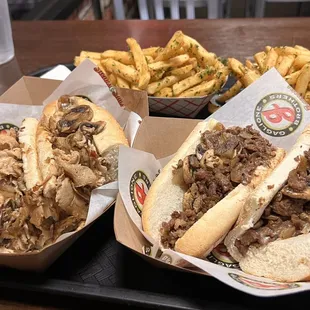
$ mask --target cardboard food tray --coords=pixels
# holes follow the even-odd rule
[[[276,308],[293,303],[305,303],[310,293],[305,293],[277,298],[262,299],[239,292],[213,278],[191,273],[182,272],[171,269],[157,268],[164,266],[155,266],[142,258],[116,241],[114,235],[113,227],[114,209],[110,208],[107,212],[94,223],[85,234],[78,239],[45,273],[40,275],[29,274],[25,272],[16,272],[6,269],[1,269],[0,287],[12,293],[19,291],[25,292],[28,300],[37,299],[47,300],[56,299],[60,301],[59,306],[65,304],[64,300],[71,300],[68,296],[81,298],[81,303],[83,302],[90,306],[96,301],[121,305],[129,305],[144,308],[167,309],[260,309],[264,307]],[[197,120],[162,119],[150,117],[145,120],[146,125],[161,120],[162,124],[173,123],[181,129],[185,120],[187,131],[194,127]],[[116,231],[119,242],[129,228]],[[159,128],[150,125],[148,133],[151,138]],[[123,216],[126,211],[117,205],[115,212]],[[187,135],[186,130],[177,140],[175,145],[181,143],[182,135]],[[129,217],[124,217],[124,225],[128,224]],[[130,233],[136,227],[129,225]],[[139,142],[138,135],[136,147],[140,149]],[[149,142],[149,151],[154,147]],[[141,252],[141,249],[137,248],[137,252]],[[51,298],[50,294],[57,295]],[[165,155],[166,151],[161,154]]]
[[[307,293],[279,298],[267,299],[256,298],[237,291],[221,283],[214,278],[167,269],[159,268],[147,262],[127,248],[118,243],[115,239],[113,228],[114,209],[111,208],[102,216],[43,274],[37,274],[1,268],[0,288],[5,297],[14,296],[18,293],[19,299],[27,301],[47,302],[50,307],[54,300],[59,300],[59,306],[65,306],[64,300],[71,300],[68,296],[82,298],[87,303],[95,300],[104,302],[131,305],[146,308],[179,309],[247,309],[255,307],[260,308],[267,306],[276,308],[297,300],[301,303],[306,302]],[[40,89],[50,93],[59,85],[59,81],[45,81],[26,77],[22,79],[1,98],[18,100],[22,103],[27,103],[29,99],[34,103],[41,102],[44,96],[40,96],[40,93],[35,92],[36,96],[31,98],[32,91],[36,91],[39,82]],[[186,120],[186,130],[180,131],[182,135],[177,135],[176,146],[182,142],[182,136],[187,135],[189,130],[195,126],[197,120]],[[179,128],[183,127],[184,120],[163,118],[163,122],[178,124]],[[125,229],[117,232],[119,241],[121,241],[121,233],[126,233]],[[150,138],[158,128],[153,127],[149,132]],[[152,122],[159,118],[148,118],[146,122]],[[219,294],[226,297],[219,299]],[[116,212],[120,211],[118,205]],[[139,149],[139,144],[134,145]],[[57,298],[50,296],[55,294]]]

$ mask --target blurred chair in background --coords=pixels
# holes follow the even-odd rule
[[[255,17],[264,17],[265,15],[265,7],[267,2],[276,2],[280,4],[281,3],[298,3],[301,5],[302,2],[310,2],[310,0],[255,0]],[[300,5],[299,12],[301,7]]]
[[[145,20],[152,19],[156,19],[161,20],[165,19],[164,8],[170,8],[170,15],[171,19],[180,19],[180,7],[186,7],[186,19],[195,19],[195,8],[207,7],[208,11],[207,18],[212,19],[220,18],[224,17],[229,17],[230,9],[232,0],[169,0],[171,1],[163,0],[138,0],[138,7],[140,15],[140,19]],[[115,16],[116,19],[125,19],[125,12],[124,7],[123,0],[113,0]],[[226,12],[224,15],[224,7]]]

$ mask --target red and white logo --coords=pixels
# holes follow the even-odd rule
[[[266,96],[262,99],[259,102],[256,106],[254,113],[254,117],[256,124],[261,131],[268,135],[275,137],[279,137],[286,136],[294,132],[298,128],[301,123],[303,115],[302,110],[304,109],[298,99],[286,94],[278,93],[274,93]]]

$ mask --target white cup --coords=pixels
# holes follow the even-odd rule
[[[11,60],[14,56],[14,46],[12,37],[12,33],[10,17],[7,0],[0,0],[0,64],[2,64],[6,63]]]

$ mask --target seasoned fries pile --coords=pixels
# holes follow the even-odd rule
[[[310,50],[298,45],[292,47],[287,46],[281,47],[276,47],[266,46],[265,51],[259,52],[254,55],[255,63],[253,63],[249,60],[246,60],[245,65],[233,58],[228,58],[228,66],[237,78],[237,82],[228,90],[217,99],[217,101],[223,103],[239,93],[241,89],[246,87],[255,81],[263,74],[273,67],[277,69],[278,71],[285,79],[306,102],[310,104]]]
[[[79,65],[82,61],[88,58],[96,64],[108,77],[112,85],[124,88],[129,88],[137,90],[146,90],[150,96],[161,97],[191,97],[204,96],[218,91],[226,81],[229,74],[229,70],[214,53],[210,53],[195,40],[178,30],[169,41],[165,47],[153,47],[142,49],[136,40],[130,37],[126,41],[129,47],[129,52],[124,51],[108,50],[102,53],[83,51],[76,57],[74,62],[75,66]]]

